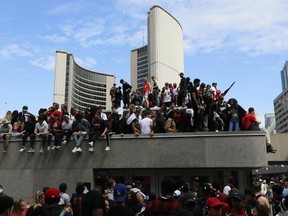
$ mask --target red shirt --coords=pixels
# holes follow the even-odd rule
[[[143,89],[144,93],[145,95],[147,92],[147,95],[150,91],[150,83],[148,82],[144,82],[144,91]]]
[[[229,216],[248,216],[248,215],[245,209],[242,210],[241,214],[237,214],[233,208],[231,210],[231,214],[230,212]]]
[[[160,197],[162,198],[158,198],[148,203],[148,205],[144,213],[145,216],[160,216],[175,215],[181,210],[182,206],[180,202],[173,198],[169,199],[164,198]]]
[[[62,120],[62,112],[58,110],[54,110],[48,114],[50,116],[49,121],[50,126],[53,126],[54,122],[54,117],[52,116],[57,115],[58,115],[58,119],[61,120]]]
[[[254,115],[250,113],[249,113],[244,117],[242,119],[242,130],[248,130],[248,129],[250,125],[250,124],[258,122],[257,121],[255,115]]]

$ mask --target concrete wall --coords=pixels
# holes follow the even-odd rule
[[[287,144],[288,138],[288,134],[286,133],[279,133],[277,134],[271,134],[270,137],[272,146],[276,149],[277,149],[277,152],[274,154],[269,154],[268,157],[268,161],[275,162],[273,163],[285,162],[285,160],[287,165],[288,157],[288,142]]]
[[[264,134],[260,132],[256,133],[221,133],[198,133],[158,134],[153,137],[145,136],[136,137],[133,135],[126,135],[122,137],[115,135],[111,138],[111,151],[105,151],[105,141],[101,140],[95,144],[95,152],[88,152],[88,144],[86,140],[82,145],[83,152],[74,154],[71,152],[73,148],[73,140],[64,146],[62,151],[52,150],[43,154],[39,154],[40,143],[36,141],[36,153],[18,152],[22,142],[14,140],[10,142],[8,149],[8,154],[0,154],[0,184],[4,186],[4,191],[12,195],[16,198],[31,198],[34,191],[41,189],[45,186],[56,187],[62,182],[66,182],[71,187],[67,190],[71,194],[74,190],[75,186],[77,182],[91,182],[93,187],[93,170],[104,169],[104,170],[115,169],[124,172],[129,169],[142,170],[165,169],[169,174],[169,169],[183,169],[183,174],[187,169],[212,170],[249,170],[267,166],[267,160]],[[29,142],[25,145],[29,148]]]

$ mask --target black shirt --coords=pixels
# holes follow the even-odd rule
[[[131,91],[132,86],[130,85],[126,82],[124,82],[123,85],[123,94],[129,94]]]
[[[102,134],[107,126],[106,122],[102,119],[98,120],[99,119],[95,119],[92,121],[91,130],[95,132],[98,131],[100,131]]]
[[[106,207],[104,197],[99,192],[95,190],[90,190],[83,198],[83,208],[82,215],[85,216],[90,216],[92,215],[92,211],[98,209],[102,209],[103,211],[103,215],[106,215]]]
[[[134,216],[134,214],[132,210],[128,208],[123,206],[115,205],[116,206],[112,206],[109,211],[108,210],[107,216]]]

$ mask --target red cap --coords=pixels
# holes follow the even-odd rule
[[[60,197],[60,191],[58,189],[54,188],[49,188],[45,193],[45,199],[59,199]]]
[[[208,207],[212,207],[213,208],[220,205],[222,206],[223,204],[218,198],[214,197],[210,197],[206,202],[206,206]]]

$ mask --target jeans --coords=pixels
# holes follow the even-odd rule
[[[51,142],[54,135],[54,146],[60,146],[61,144],[62,133],[60,132],[56,132],[58,133],[49,134],[48,137],[48,146],[52,145],[51,144]]]
[[[70,139],[72,134],[72,130],[70,129],[65,130],[63,131],[61,137],[62,135],[62,141],[66,140],[68,142]]]
[[[4,151],[7,151],[8,146],[10,139],[11,135],[2,135],[2,137],[4,141]]]
[[[101,131],[90,131],[89,136],[89,142],[93,141],[93,143],[98,139],[99,139],[102,133]],[[108,134],[109,133],[105,133],[106,142],[106,146],[109,146],[110,144],[110,138]]]
[[[153,105],[158,106],[159,106],[159,94],[158,90],[153,90],[153,95],[155,104]]]
[[[35,142],[35,134],[34,133],[32,134],[24,134],[22,138],[22,146],[25,146],[26,142],[28,137],[30,137],[30,148],[34,148]]]
[[[83,141],[84,137],[87,133],[86,131],[81,131],[83,132],[75,132],[73,133],[73,137],[75,144],[75,145],[77,148],[80,147]]]
[[[229,125],[229,131],[239,131],[239,119],[237,118],[233,118],[233,116],[230,120]]]

